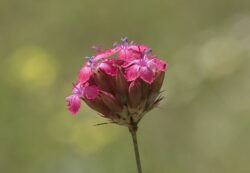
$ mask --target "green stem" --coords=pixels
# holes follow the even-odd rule
[[[137,140],[137,136],[136,131],[137,131],[137,127],[138,126],[134,125],[129,128],[133,141],[134,150],[135,154],[136,161],[138,173],[142,173],[140,158],[139,149]]]

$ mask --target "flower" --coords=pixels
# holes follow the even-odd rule
[[[68,106],[68,110],[74,115],[78,113],[80,109],[81,101],[82,100],[89,106],[96,111],[100,113],[103,117],[108,118],[111,122],[122,125],[129,126],[132,124],[137,124],[146,113],[156,107],[161,100],[160,91],[168,64],[153,55],[151,49],[144,45],[138,45],[133,43],[129,43],[127,39],[123,39],[122,43],[116,45],[112,48],[105,51],[98,49],[98,53],[95,55],[87,58],[87,62],[84,64],[79,73],[78,79],[72,90],[72,95],[67,98]]]
[[[115,49],[114,48],[114,52],[118,52],[118,57],[123,60],[128,61],[139,58],[141,58],[141,57],[145,51],[149,49],[150,48],[145,45],[136,45],[132,43],[134,42],[129,43],[127,38],[126,37],[122,39],[122,43],[117,45]]]
[[[100,54],[95,57],[91,56],[93,57],[86,58],[88,59],[88,62],[85,64],[84,65],[80,71],[79,76],[79,80],[78,82],[84,83],[88,81],[93,73],[97,72],[99,69],[106,73],[107,74],[111,76],[115,76],[117,72],[117,70],[115,66],[113,65],[115,64],[113,60],[105,58],[103,55],[104,54]]]
[[[81,104],[80,102],[80,98],[89,100],[94,99],[97,97],[98,93],[99,92],[97,87],[93,85],[94,86],[90,86],[88,83],[82,84],[84,83],[79,83],[73,87],[73,92],[72,90],[73,95],[67,97],[66,99],[68,103],[68,110],[74,115],[78,113],[80,109]]]
[[[140,78],[147,83],[151,84],[155,79],[157,71],[158,72],[164,72],[166,69],[166,64],[162,61],[158,60],[157,58],[151,57],[148,56],[147,53],[144,53],[143,57],[139,59],[135,59],[130,61],[129,63],[124,66],[125,68],[125,75],[127,80],[129,81],[133,81],[139,78]]]

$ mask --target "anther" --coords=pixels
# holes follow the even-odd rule
[[[150,48],[149,48],[145,50],[144,53],[144,54],[148,55],[148,54],[152,53],[152,49]]]
[[[123,37],[125,38],[121,38],[121,41],[124,43],[128,43],[128,37]]]

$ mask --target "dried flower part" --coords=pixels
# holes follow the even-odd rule
[[[80,71],[77,81],[73,88],[71,96],[67,97],[68,107],[69,111],[73,114],[77,114],[80,109],[80,104],[81,98],[89,106],[93,109],[98,112],[104,117],[109,119],[113,122],[121,125],[130,126],[132,124],[137,124],[145,114],[159,104],[162,99],[160,95],[160,91],[164,78],[166,70],[168,66],[165,62],[152,55],[152,50],[144,45],[138,45],[131,43],[130,44],[126,38],[121,44],[117,44],[114,48],[103,51],[97,48],[97,55],[87,58],[87,62],[85,63]]]
[[[101,97],[103,102],[111,111],[112,112],[117,113],[121,112],[123,108],[120,102],[111,94],[107,92],[103,91],[100,94]]]
[[[111,113],[110,109],[105,105],[103,101],[100,97],[99,95],[98,97],[92,100],[84,99],[85,103],[90,107],[96,111],[100,113],[105,117],[109,118]]]
[[[127,97],[128,91],[128,82],[127,82],[121,69],[122,68],[119,68],[118,73],[116,76],[115,81],[115,90],[118,92],[116,93],[124,97],[125,98]]]
[[[99,89],[103,91],[112,92],[112,88],[110,86],[110,82],[109,84],[108,80],[109,82],[111,77],[104,73],[103,71],[100,70],[96,71],[96,72],[92,74],[92,77],[96,84],[99,88]]]
[[[156,75],[156,79],[155,79],[154,83],[152,83],[151,87],[151,91],[154,93],[158,93],[160,90],[164,80],[165,74],[164,72],[161,72]]]
[[[129,87],[128,102],[128,103],[130,107],[134,107],[134,108],[138,106],[140,103],[141,102],[143,93],[142,94],[143,90],[142,85],[140,81],[138,80],[131,82]]]

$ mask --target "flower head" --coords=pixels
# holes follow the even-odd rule
[[[98,49],[98,53],[94,56],[89,57],[81,69],[76,83],[73,88],[71,96],[67,97],[68,109],[72,114],[76,114],[80,111],[81,99],[90,107],[98,112],[104,117],[109,119],[115,123],[128,126],[132,123],[137,123],[142,119],[143,115],[152,109],[163,99],[159,96],[161,87],[164,79],[164,75],[167,68],[167,64],[153,55],[151,49],[144,45],[138,45],[133,43],[129,43],[127,39],[123,39],[121,44],[117,44],[112,48],[105,51]]]

